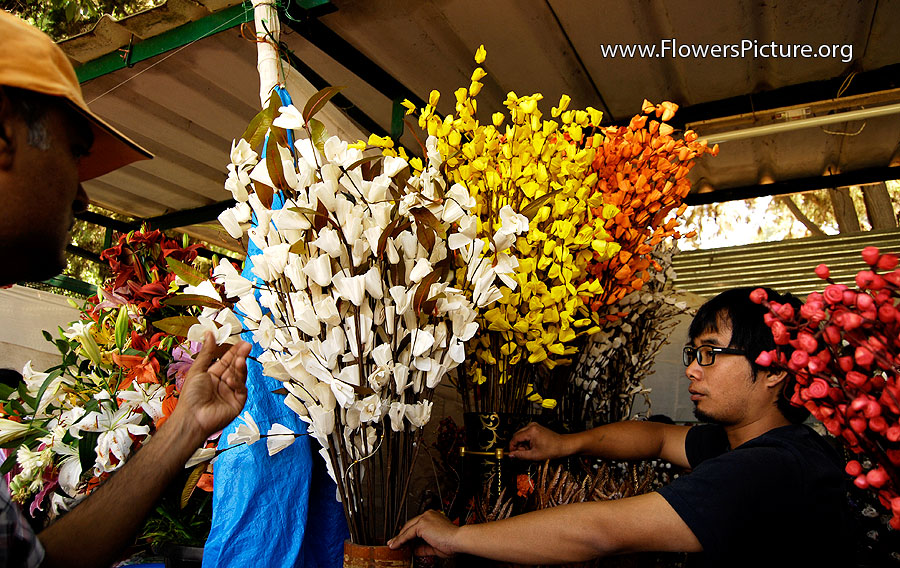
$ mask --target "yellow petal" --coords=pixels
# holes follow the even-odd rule
[[[479,65],[483,63],[486,57],[486,50],[483,44],[480,45],[475,54],[475,62],[479,64]]]

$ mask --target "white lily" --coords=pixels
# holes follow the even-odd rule
[[[407,419],[414,428],[422,428],[430,419],[433,402],[429,401],[422,401],[413,405],[405,405],[404,413]]]
[[[191,326],[188,331],[187,339],[191,341],[204,342],[206,333],[211,331],[217,345],[221,345],[225,343],[232,343],[238,340],[231,337],[232,326],[226,323],[220,327],[211,318],[200,316],[198,319],[198,323]]]
[[[289,130],[299,130],[305,128],[305,122],[299,109],[297,109],[293,104],[286,106],[279,107],[279,114],[272,122],[273,126]]]
[[[192,455],[185,464],[183,468],[191,468],[202,463],[207,462],[216,457],[216,448],[198,448]]]

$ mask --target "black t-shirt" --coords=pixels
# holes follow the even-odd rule
[[[703,547],[705,565],[730,568],[742,566],[766,567],[789,566],[844,567],[850,565],[849,514],[846,507],[846,492],[840,458],[824,439],[807,426],[795,425],[776,428],[730,451],[723,427],[705,424],[689,430],[684,447],[693,472],[680,477],[659,491],[693,532]]]

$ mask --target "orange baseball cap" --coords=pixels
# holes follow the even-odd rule
[[[47,35],[28,23],[4,10],[0,10],[0,85],[18,88],[65,99],[73,109],[85,117],[90,123],[95,138],[89,154],[79,160],[79,180],[84,181],[97,177],[136,161],[154,157],[151,153],[121,133],[89,110],[84,98],[74,68],[66,55]]]

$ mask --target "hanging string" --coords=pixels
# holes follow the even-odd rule
[[[187,44],[176,49],[164,57],[117,84],[101,94],[88,101],[87,104],[89,105],[110,93],[149,70],[162,63],[171,57],[183,50],[206,38],[232,26],[235,21],[245,17],[249,10],[246,6],[242,13],[226,21]]]

